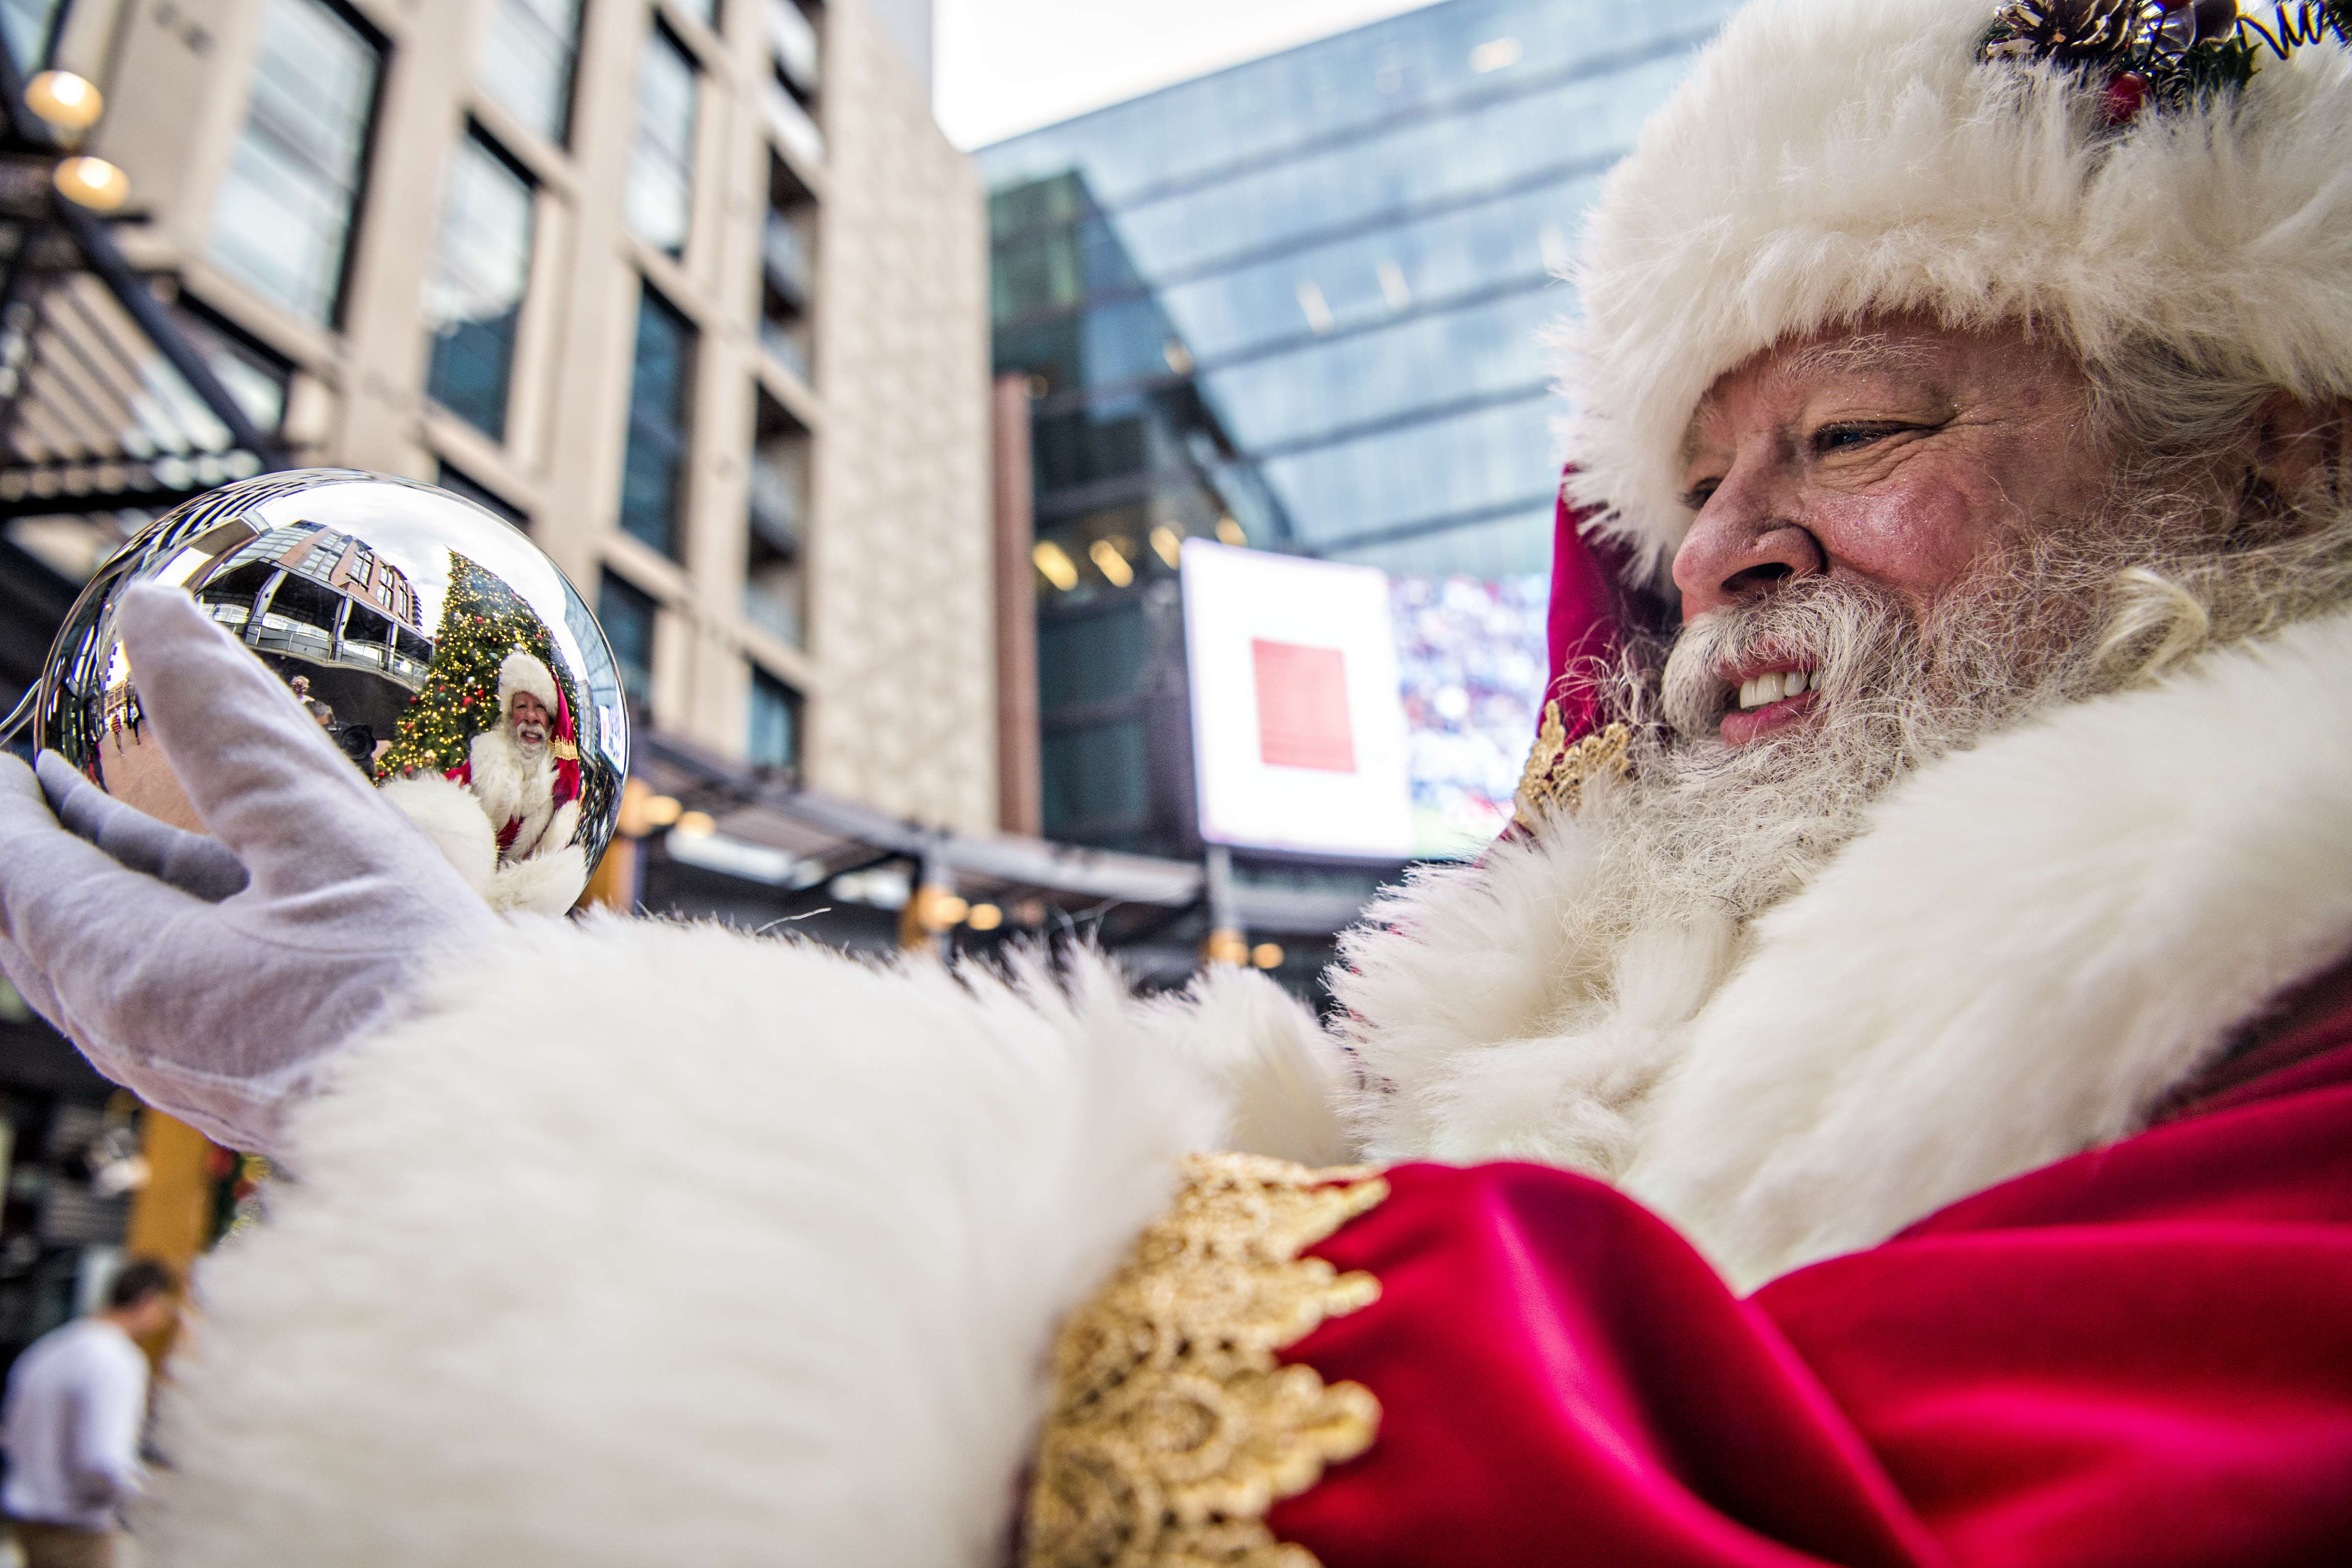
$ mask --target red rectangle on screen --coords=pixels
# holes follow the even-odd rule
[[[1355,768],[1343,654],[1339,649],[1252,639],[1261,759],[1267,764],[1353,773]]]

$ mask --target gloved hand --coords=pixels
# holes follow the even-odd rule
[[[220,839],[173,827],[110,797],[55,752],[42,752],[34,765],[43,793],[60,823],[131,869],[144,872],[207,902],[216,903],[244,889],[250,880],[244,866]]]
[[[404,1016],[437,963],[495,941],[504,927],[430,843],[332,743],[275,676],[207,619],[184,591],[145,583],[122,593],[118,619],[145,716],[212,840],[168,827],[84,784],[60,759],[44,759],[66,826],[53,817],[33,773],[12,757],[0,757],[0,964],[27,1002],[69,1037],[100,1072],[227,1146],[270,1154],[282,1113],[332,1054]]]

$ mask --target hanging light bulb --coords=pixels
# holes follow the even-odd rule
[[[54,69],[39,72],[26,84],[24,96],[27,107],[43,121],[68,139],[87,130],[100,119],[105,107],[102,96],[94,84],[72,72]]]
[[[130,188],[128,177],[119,167],[93,156],[75,156],[61,161],[53,171],[53,184],[61,195],[81,206],[99,212],[111,212],[121,207],[128,198]]]

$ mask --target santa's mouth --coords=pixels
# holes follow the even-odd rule
[[[1803,717],[1820,697],[1817,671],[1802,668],[1780,668],[1739,677],[1737,688],[1727,691],[1727,709],[1720,721],[1720,736],[1727,744],[1739,745]]]

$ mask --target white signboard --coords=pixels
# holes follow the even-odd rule
[[[1234,846],[1371,858],[1405,858],[1413,848],[1406,738],[1386,575],[1378,570],[1186,540],[1181,554],[1201,833],[1208,841]]]

